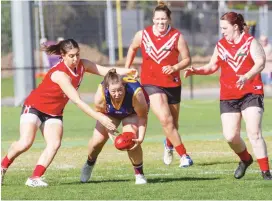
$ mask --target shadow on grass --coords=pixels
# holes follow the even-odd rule
[[[224,164],[222,165],[226,164],[224,165],[229,164],[236,164],[237,165],[239,161],[217,161],[219,162],[214,161],[212,162],[208,162],[198,163],[197,166],[208,166],[217,165]]]
[[[181,181],[202,181],[217,180],[221,178],[217,177],[212,177],[208,178],[198,177],[182,177],[178,178],[158,178],[148,179],[148,183],[164,183],[168,182]]]
[[[63,185],[78,184],[82,184],[82,185],[86,184],[90,184],[94,183],[92,184],[101,183],[108,183],[106,182],[111,183],[126,182],[131,180],[127,179],[110,179],[108,180],[91,180],[85,183],[83,183],[79,181],[75,181],[71,182],[63,183]]]

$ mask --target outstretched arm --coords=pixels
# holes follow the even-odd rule
[[[81,99],[77,91],[73,86],[72,84],[69,76],[63,72],[59,71],[55,71],[51,76],[52,81],[59,85],[62,90],[67,97],[78,107],[84,112],[88,115],[101,122],[101,124],[105,126],[107,128],[112,131],[116,131],[116,127],[109,118],[106,117],[95,111],[87,104],[83,101]]]
[[[185,78],[192,75],[207,75],[212,74],[217,71],[219,67],[218,62],[218,54],[217,47],[215,47],[214,52],[211,59],[209,63],[201,67],[197,67],[199,68],[192,67],[188,69],[186,69],[184,76]]]
[[[125,65],[126,68],[130,68],[131,64],[132,64],[134,59],[137,52],[137,49],[140,47],[142,38],[142,31],[138,31],[135,35],[131,44],[128,51]]]
[[[86,72],[102,76],[105,76],[110,69],[115,68],[118,74],[123,75],[129,75],[133,77],[137,77],[138,75],[138,74],[137,70],[133,69],[129,69],[116,67],[107,67],[100,65],[94,63],[88,60],[84,59],[82,59],[83,64],[86,70]]]

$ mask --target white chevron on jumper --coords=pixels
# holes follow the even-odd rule
[[[174,44],[177,39],[177,37],[179,33],[174,34],[158,51],[157,49],[146,30],[144,30],[143,40],[143,44],[145,48],[145,49],[150,48],[150,52],[149,50],[147,53],[155,62],[159,63],[170,54],[170,51],[164,51],[164,50],[166,47],[172,49],[172,48]]]
[[[249,37],[247,41],[240,47],[234,56],[234,57],[231,55],[229,51],[225,49],[221,43],[218,43],[217,47],[219,56],[222,60],[225,60],[234,71],[237,72],[240,68],[242,64],[245,60],[248,57],[246,56],[237,56],[241,53],[246,53],[244,54],[249,55],[250,49],[250,45],[253,39],[253,37]]]

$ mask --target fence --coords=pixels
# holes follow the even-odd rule
[[[86,2],[49,2],[43,1],[43,12],[45,36],[49,41],[56,41],[59,37],[68,38],[73,38],[80,43],[93,47],[106,56],[108,55],[106,13],[106,1]],[[170,7],[172,11],[172,19],[173,26],[180,30],[184,34],[185,38],[188,42],[192,55],[201,55],[205,56],[211,54],[214,46],[218,38],[218,24],[219,14],[218,10],[204,9],[197,9],[189,10],[188,8],[176,7]],[[152,24],[152,11],[157,2],[150,2],[151,6],[139,7],[132,9],[126,9],[123,1],[122,12],[122,25],[123,47],[125,53],[136,31],[141,29],[148,25]],[[7,53],[11,52],[12,48],[10,18],[6,17],[10,14],[10,4],[2,4],[2,36],[1,41],[2,55],[6,55]],[[34,32],[33,43],[35,47],[39,47],[41,35],[39,25],[38,4],[33,2],[33,30]],[[258,37],[260,32],[258,24],[260,14],[258,11],[239,11],[249,20],[257,20],[256,32]],[[115,46],[117,50],[117,25],[114,19],[114,30]],[[115,9],[113,9],[113,18],[115,19]],[[270,26],[269,34],[272,35],[272,31]],[[271,16],[271,11],[267,14]]]
[[[59,37],[66,38],[73,38],[80,43],[82,57],[87,58],[97,63],[107,65],[109,60],[108,57],[108,46],[107,39],[108,35],[107,22],[107,6],[106,1],[76,1],[72,2],[56,1],[43,1],[42,7],[43,11],[44,33],[48,42],[53,42],[57,41]],[[170,8],[172,12],[172,22],[173,26],[181,31],[188,43],[190,51],[194,61],[195,55],[202,56],[208,56],[212,54],[214,46],[219,37],[219,16],[223,13],[216,8],[188,8],[172,5]],[[122,14],[122,35],[124,55],[126,54],[129,45],[135,33],[144,27],[152,24],[152,12],[157,3],[156,1],[153,2],[145,2],[132,8],[127,8],[126,2],[121,2]],[[12,41],[11,18],[10,20],[11,10],[10,3],[1,1],[1,23],[2,27],[1,32],[1,50],[2,56],[1,61],[2,77],[11,76],[14,69],[12,66]],[[33,18],[32,16],[33,39],[35,58],[35,66],[26,68],[26,70],[31,68],[40,69],[43,63],[42,56],[39,50],[41,34],[41,18],[39,18],[39,4],[33,1],[32,8]],[[259,11],[253,11],[243,10],[238,12],[243,14],[247,20],[254,20],[257,22],[256,33],[256,37],[260,36],[261,31],[258,24],[261,19]],[[113,0],[113,21],[116,57],[118,59],[116,14]],[[272,37],[272,28],[268,27],[267,33]],[[270,19],[272,12],[268,11],[268,19]],[[140,50],[137,55],[140,56]]]

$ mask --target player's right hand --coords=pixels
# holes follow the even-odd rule
[[[184,78],[186,78],[190,76],[195,74],[194,71],[195,73],[195,69],[192,65],[190,68],[185,69]]]
[[[132,77],[134,79],[138,79],[139,78],[139,74],[138,70],[134,68],[130,68],[128,74],[127,72],[127,76]]]
[[[108,134],[110,139],[111,139],[114,143],[115,139],[119,133],[119,131],[117,130],[114,132],[109,131]],[[116,133],[118,134],[115,134]]]

